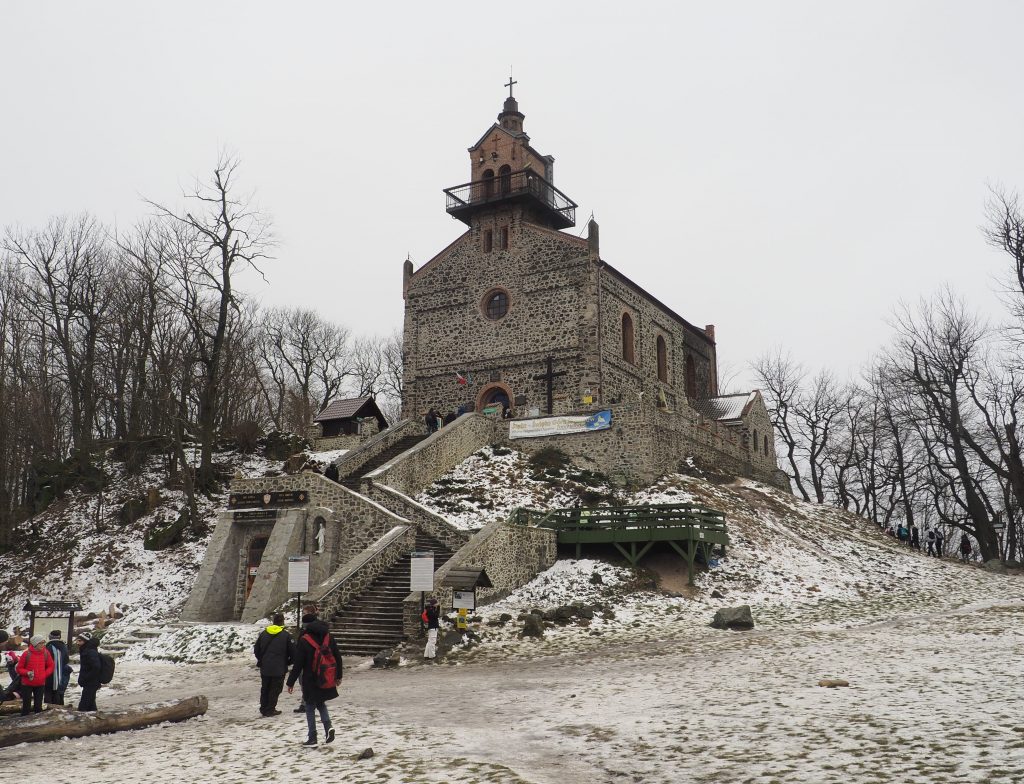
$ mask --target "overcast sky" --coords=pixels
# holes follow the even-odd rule
[[[418,268],[460,234],[464,225],[447,216],[442,189],[469,179],[468,149],[490,125],[501,107],[511,64],[526,129],[538,151],[555,156],[555,184],[578,203],[578,234],[592,211],[601,226],[602,257],[696,325],[716,324],[721,363],[738,368],[777,345],[807,364],[853,373],[885,341],[893,305],[951,283],[982,311],[998,317],[993,289],[1004,260],[983,243],[978,230],[989,183],[1024,190],[1023,2],[793,2],[380,3],[176,2],[6,2],[0,20],[4,99],[0,117],[0,224],[37,226],[56,214],[87,212],[124,227],[146,213],[142,197],[174,203],[195,175],[206,176],[223,148],[241,157],[243,186],[272,218],[279,243],[265,283],[250,275],[240,285],[266,303],[311,307],[361,333],[383,333],[402,326],[401,264],[409,253]]]

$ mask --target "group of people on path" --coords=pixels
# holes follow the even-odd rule
[[[70,664],[70,651],[59,630],[50,631],[48,638],[38,634],[31,636],[26,647],[21,633],[17,630],[11,635],[0,629],[0,645],[10,680],[9,686],[0,690],[0,702],[20,697],[22,701],[21,715],[42,712],[44,704],[63,706],[73,670]],[[96,711],[96,696],[101,684],[102,665],[98,649],[98,641],[87,631],[76,636],[80,657],[78,685],[83,689],[77,711]]]
[[[921,550],[920,532],[917,525],[912,523],[910,527],[900,522],[897,526],[891,524],[886,528],[885,533],[896,538],[902,543],[906,544],[912,549]],[[927,556],[942,557],[944,553],[945,534],[939,527],[932,528],[928,527],[925,533],[925,539],[927,547]],[[973,555],[973,546],[969,536],[966,532],[962,534],[958,550],[960,560],[967,561],[971,560]]]
[[[292,695],[296,681],[300,683],[302,701],[295,713],[305,713],[307,725],[307,737],[302,746],[313,747],[319,745],[316,720],[318,714],[324,733],[324,744],[331,744],[336,734],[325,702],[338,697],[337,687],[342,680],[342,657],[326,622],[319,618],[317,608],[311,604],[303,609],[301,635],[294,641],[284,626],[284,616],[280,612],[274,615],[271,622],[257,638],[253,650],[261,675],[260,714],[265,717],[281,715],[276,703],[284,687]]]

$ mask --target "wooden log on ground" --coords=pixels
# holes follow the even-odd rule
[[[41,713],[0,719],[0,748],[26,742],[48,741],[66,737],[73,738],[141,728],[165,722],[179,722],[204,714],[209,706],[206,696],[198,695],[178,701],[139,705],[128,709],[94,712],[82,712],[54,707]]]

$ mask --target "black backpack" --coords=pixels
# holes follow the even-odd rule
[[[99,679],[100,683],[105,685],[110,683],[113,678],[115,670],[115,660],[111,655],[104,653],[99,653],[100,665],[100,670]]]

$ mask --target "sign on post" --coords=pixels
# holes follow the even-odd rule
[[[295,594],[303,594],[308,592],[309,586],[309,571],[310,559],[308,555],[302,556],[289,556],[288,561],[288,592]]]
[[[453,609],[463,609],[471,611],[475,611],[475,591],[457,590],[453,590]]]
[[[430,551],[413,551],[411,555],[410,580],[410,591],[434,591],[434,553]]]

